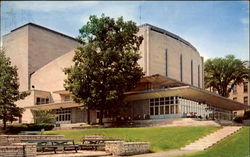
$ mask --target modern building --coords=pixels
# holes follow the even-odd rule
[[[248,106],[210,92],[204,89],[204,74],[203,59],[195,47],[180,37],[163,29],[147,24],[143,24],[140,28],[138,35],[143,35],[144,39],[140,47],[141,58],[138,63],[143,69],[146,75],[138,84],[137,88],[132,91],[126,93],[126,98],[127,106],[123,108],[123,115],[119,116],[129,117],[133,119],[142,119],[149,118],[153,119],[164,118],[191,117],[197,117],[205,119],[232,119],[232,111],[246,109]],[[18,101],[17,105],[26,109],[22,118],[22,122],[33,122],[31,110],[38,109],[51,109],[57,114],[57,123],[68,123],[87,122],[87,111],[80,109],[81,104],[74,103],[71,99],[71,94],[63,88],[63,84],[66,77],[62,70],[67,67],[73,64],[72,59],[74,55],[74,50],[79,44],[74,38],[41,26],[31,23],[29,23],[11,31],[10,33],[3,36],[3,45],[7,52],[7,56],[10,57],[12,64],[17,66],[20,79],[20,89],[23,91],[28,90],[32,93],[23,100]],[[90,110],[90,122],[95,123],[99,121],[98,117],[99,111],[95,110]],[[104,121],[110,121],[112,118],[107,111],[104,117]]]

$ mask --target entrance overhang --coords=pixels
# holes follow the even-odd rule
[[[233,111],[234,110],[244,110],[250,108],[250,107],[241,103],[221,96],[203,89],[192,86],[180,86],[182,87],[178,87],[159,89],[155,89],[143,91],[135,91],[132,93],[127,93],[126,95],[125,101],[131,101],[142,100],[160,97],[176,96],[181,97],[195,101],[203,103],[210,105],[214,107],[221,108],[227,110]]]
[[[27,109],[32,109],[37,110],[41,109],[45,110],[58,109],[66,108],[79,107],[83,105],[76,103],[72,101],[68,101],[66,102],[52,103],[46,104],[36,105],[24,107]]]

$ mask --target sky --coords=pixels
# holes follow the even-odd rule
[[[179,36],[191,43],[200,53],[205,59],[219,57],[224,57],[225,55],[232,54],[238,58],[244,60],[249,60],[249,2],[245,1],[161,1],[1,1],[1,35],[8,33],[13,29],[29,22],[35,23],[74,37],[78,36],[80,28],[87,22],[90,15],[95,15],[99,16],[103,13],[108,16],[115,18],[122,16],[126,20],[131,20],[137,23],[137,25],[147,23],[162,28]]]

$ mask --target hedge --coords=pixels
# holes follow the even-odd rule
[[[41,131],[42,129],[47,130],[52,130],[54,128],[54,124],[44,123],[37,124],[35,123],[30,123],[32,124],[28,124],[8,125],[6,130],[5,133],[10,134],[17,134],[21,132],[22,131]]]

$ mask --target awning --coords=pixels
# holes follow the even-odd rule
[[[243,110],[249,108],[250,108],[250,106],[245,105],[239,102],[226,98],[214,93],[210,92],[206,90],[191,86],[183,86],[181,87],[177,87],[161,89],[154,89],[146,91],[139,91],[131,93],[128,93],[125,99],[125,101],[131,101],[148,99],[160,97],[177,96],[181,97],[195,101],[205,103],[209,105],[227,110],[232,110],[230,111],[237,110]]]
[[[66,108],[79,107],[82,105],[77,103],[76,103],[72,101],[68,101],[66,102],[52,103],[46,104],[36,105],[24,107],[27,109],[42,109],[46,110],[57,109]]]

